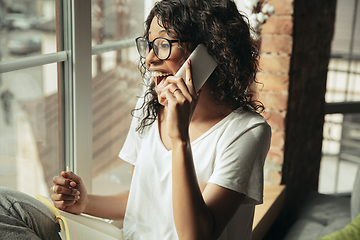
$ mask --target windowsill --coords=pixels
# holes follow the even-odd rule
[[[253,224],[253,228],[251,240],[259,240],[263,238],[275,220],[281,210],[283,206],[285,195],[285,185],[264,185],[264,203],[255,207],[254,219]]]

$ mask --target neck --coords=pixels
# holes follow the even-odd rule
[[[216,103],[211,94],[209,89],[204,85],[205,89],[203,89],[200,95],[199,100],[194,113],[192,120],[192,122],[196,122],[198,121],[202,122],[213,121],[218,121],[225,117],[232,112],[231,108],[228,106],[223,106]]]

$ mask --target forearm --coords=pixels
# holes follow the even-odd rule
[[[211,239],[214,227],[214,222],[210,211],[207,207],[202,196],[198,183],[193,162],[192,155],[191,146],[189,142],[180,142],[173,145],[172,160],[173,196],[173,209],[175,225],[179,239]]]
[[[123,219],[125,214],[128,197],[129,192],[127,191],[122,193],[114,195],[108,196],[92,195],[88,194],[88,202],[84,211],[84,213],[94,216],[102,218],[116,220]]]

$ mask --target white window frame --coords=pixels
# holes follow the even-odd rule
[[[61,82],[65,94],[62,94],[62,103],[64,103],[65,110],[62,114],[63,121],[62,128],[64,134],[63,139],[65,158],[65,164],[70,166],[73,171],[81,177],[90,193],[92,189],[92,87],[91,64],[91,41],[92,37],[91,22],[91,0],[67,0],[63,1],[58,1],[63,3],[64,33],[64,45],[65,49],[68,53],[69,59],[62,69],[64,77]]]

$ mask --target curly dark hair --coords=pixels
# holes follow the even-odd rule
[[[234,1],[230,0],[163,0],[156,3],[145,22],[145,31],[144,36],[148,37],[150,25],[154,17],[158,17],[159,25],[168,30],[173,30],[179,39],[191,42],[187,44],[188,49],[201,43],[207,47],[208,51],[214,58],[218,65],[212,75],[208,80],[210,87],[212,96],[219,105],[231,106],[232,111],[241,107],[245,110],[261,112],[264,110],[263,104],[254,98],[254,92],[250,88],[253,83],[256,82],[256,74],[258,70],[258,59],[259,55],[257,46],[251,36],[249,20],[239,12]],[[150,79],[146,79],[148,71],[144,59],[141,58],[139,68],[147,88],[144,104],[140,108],[144,109],[141,118],[141,123],[136,130],[141,132],[155,121],[158,113],[159,104],[154,82]]]

